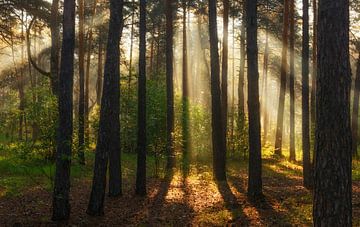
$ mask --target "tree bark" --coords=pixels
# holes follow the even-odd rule
[[[101,104],[99,128],[95,159],[93,183],[90,199],[87,211],[88,215],[97,216],[104,214],[104,202],[106,183],[106,173],[109,159],[110,160],[109,173],[109,196],[113,197],[121,194],[122,189],[120,155],[120,121],[119,117],[120,111],[120,73],[119,69],[120,57],[120,52],[119,48],[121,31],[123,24],[123,17],[122,13],[123,7],[123,0],[110,0],[110,16],[109,29],[104,74],[104,84]]]
[[[138,153],[137,164],[136,190],[136,194],[142,196],[146,196],[146,0],[140,0],[140,23],[139,27],[140,31],[139,58],[139,68],[138,91],[138,132],[137,149]]]
[[[311,171],[310,145],[310,139],[309,132],[310,134],[309,103],[309,11],[308,13],[309,7],[309,0],[303,0],[303,28],[302,26],[303,31],[302,50],[302,136],[303,158],[303,184],[306,188],[310,189],[312,188],[313,182]]]
[[[358,140],[358,119],[359,105],[359,101],[360,81],[360,52],[358,58],[357,62],[357,66],[355,82],[354,87],[353,109],[352,114],[352,153],[355,158],[358,154],[357,150]]]
[[[221,72],[222,76],[221,83],[221,93],[222,115],[225,138],[225,142],[226,141],[227,135],[227,128],[228,106],[228,35],[229,13],[229,0],[223,0],[223,40],[222,61],[222,68]]]
[[[59,120],[57,134],[57,147],[56,164],[55,179],[53,197],[53,209],[52,220],[65,220],[69,218],[70,212],[69,196],[70,184],[70,168],[72,144],[73,122],[72,124],[73,116],[73,85],[74,63],[75,30],[75,0],[64,0],[63,23],[63,42],[61,52],[61,61],[59,83],[59,98],[58,102]]]
[[[349,0],[337,1],[319,0],[318,31],[318,35],[317,39],[318,45],[317,54],[318,58],[317,65],[318,72],[316,82],[316,102],[315,155],[316,153],[315,166],[314,205],[313,210],[314,226],[352,226],[352,153],[351,155],[352,141],[350,115],[350,100],[351,72],[349,56]]]
[[[282,46],[282,53],[281,72],[280,85],[279,98],[278,109],[277,122],[276,131],[275,152],[273,152],[277,155],[282,156],[282,148],[283,126],[284,110],[285,100],[287,73],[287,58],[288,38],[289,16],[289,0],[284,0],[284,18],[283,23]]]
[[[216,180],[221,181],[226,180],[226,144],[224,130],[224,125],[221,108],[221,101],[220,78],[220,69],[219,58],[218,45],[217,22],[217,0],[209,0],[209,24],[210,46],[211,70],[211,89],[212,111],[212,133],[213,155],[213,166],[214,176]]]

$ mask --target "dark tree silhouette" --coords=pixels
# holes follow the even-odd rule
[[[315,164],[314,205],[313,212],[314,226],[352,226],[352,156],[351,152],[352,144],[352,140],[350,120],[350,99],[351,73],[349,55],[349,0],[338,1],[319,0],[318,31],[318,48],[317,53],[318,59],[317,63],[318,71],[316,82],[316,106],[315,151],[316,155]]]
[[[119,117],[120,107],[120,73],[119,69],[120,57],[119,45],[123,21],[122,14],[123,4],[123,0],[110,0],[110,16],[109,29],[104,74],[104,82],[100,114],[99,131],[97,141],[94,169],[94,174],[91,193],[87,213],[93,216],[104,215],[104,202],[106,183],[106,174],[109,159],[109,196],[116,196],[121,195],[121,177],[120,154],[120,121]]]
[[[295,55],[295,48],[294,50],[295,44],[295,4],[294,0],[290,0],[289,4],[290,32],[290,69],[289,80],[290,90],[289,88],[290,94],[290,158],[289,156],[290,161],[295,161],[296,159],[295,146]]]
[[[52,220],[65,220],[69,218],[70,214],[69,194],[70,188],[70,169],[72,144],[73,122],[73,106],[72,102],[73,98],[73,86],[74,64],[75,29],[75,0],[64,0],[63,23],[63,40],[61,54],[61,61],[59,83],[59,91],[58,102],[59,120],[57,134],[57,143],[56,166],[55,179],[53,197],[53,209]]]
[[[212,112],[212,133],[213,155],[213,167],[214,175],[215,179],[221,181],[226,179],[226,144],[224,130],[224,124],[222,119],[221,102],[220,79],[220,69],[219,60],[218,45],[217,22],[217,0],[209,0],[209,24],[210,46],[211,70],[211,90]]]
[[[227,128],[228,106],[228,36],[229,14],[229,0],[223,0],[223,44],[222,55],[221,84],[221,93],[222,115],[225,138],[225,142],[226,141],[227,135]]]

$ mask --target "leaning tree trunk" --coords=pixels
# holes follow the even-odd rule
[[[104,201],[106,185],[106,176],[108,161],[110,159],[109,176],[109,196],[116,196],[121,195],[121,185],[120,144],[120,121],[119,117],[120,111],[120,73],[119,69],[120,55],[119,45],[120,43],[121,30],[123,22],[122,14],[123,4],[123,0],[110,0],[110,16],[108,40],[107,44],[106,59],[104,73],[104,84],[101,104],[99,128],[95,159],[93,183],[87,213],[93,216],[104,215]]]
[[[281,70],[280,85],[279,98],[278,109],[277,122],[276,131],[275,150],[274,154],[281,156],[282,154],[282,144],[283,132],[284,110],[285,100],[287,73],[287,52],[288,44],[289,10],[289,0],[285,0],[284,3],[284,16],[283,23],[282,46],[282,55]]]
[[[219,55],[218,50],[217,20],[217,13],[216,0],[209,0],[209,27],[210,41],[211,73],[211,89],[212,111],[212,133],[213,155],[213,166],[214,176],[216,180],[221,181],[226,180],[226,144],[224,130],[224,124],[222,116],[221,105],[220,75]]]
[[[248,194],[251,199],[257,199],[262,196],[262,171],[261,148],[261,137],[260,114],[259,89],[258,56],[257,33],[257,0],[246,0],[246,2],[247,46],[248,79],[248,97],[249,119],[249,167],[248,190]]]
[[[139,58],[139,68],[138,91],[138,132],[137,149],[138,153],[137,162],[136,192],[137,195],[144,196],[146,195],[146,0],[140,0],[140,23],[139,27],[140,31]]]
[[[352,115],[352,153],[354,157],[357,156],[358,135],[358,119],[359,105],[359,101],[360,81],[360,52],[358,58],[357,62],[357,66],[355,82],[354,89],[353,108]]]
[[[303,184],[306,188],[310,189],[313,185],[313,181],[311,171],[310,145],[310,134],[309,136],[310,131],[309,106],[309,15],[308,11],[309,7],[309,0],[303,0],[303,28],[302,26],[303,31],[302,50],[302,135],[303,157]]]
[[[316,81],[316,102],[315,155],[316,153],[315,166],[314,205],[313,210],[314,226],[352,226],[352,156],[351,151],[352,145],[352,141],[350,117],[350,99],[351,73],[349,55],[349,0],[336,0],[332,1],[324,0],[319,0],[318,31],[318,61],[317,63],[318,73]]]
[[[63,41],[61,53],[61,64],[60,68],[58,105],[59,115],[59,120],[57,134],[57,147],[56,164],[55,179],[53,197],[53,209],[52,220],[65,220],[69,218],[70,212],[69,196],[70,184],[70,168],[72,144],[73,122],[73,84],[74,64],[75,30],[75,0],[64,0],[63,23]]]

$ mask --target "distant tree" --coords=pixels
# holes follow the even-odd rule
[[[174,122],[174,96],[173,73],[173,15],[174,11],[173,6],[174,5],[172,0],[166,0],[165,6],[166,22],[166,79],[167,101],[167,140],[166,144],[167,160],[167,168],[170,169],[174,166],[175,159],[174,152],[173,144]]]
[[[358,142],[358,121],[359,105],[360,85],[360,42],[356,44],[359,45],[358,50],[358,57],[357,62],[355,79],[354,86],[354,94],[353,103],[352,118],[352,153],[354,157],[358,156],[357,148]]]
[[[228,106],[228,36],[229,14],[229,0],[223,0],[223,38],[222,59],[221,80],[221,93],[222,115],[225,138],[225,142],[226,141],[227,135],[227,128]]]
[[[338,1],[319,0],[318,31],[318,45],[317,54],[318,58],[317,65],[318,73],[316,81],[316,102],[315,155],[316,153],[315,166],[314,203],[313,212],[314,226],[352,226],[352,141],[350,117],[350,99],[351,73],[349,55],[349,0]]]
[[[146,195],[146,0],[140,0],[140,23],[139,27],[140,31],[139,58],[139,67],[138,90],[138,127],[137,150],[138,154],[137,161],[137,166],[136,189],[136,194],[142,196]]]
[[[221,105],[220,75],[219,55],[218,50],[217,18],[217,0],[209,0],[209,24],[210,46],[211,70],[211,90],[212,112],[212,132],[213,154],[213,167],[214,175],[215,179],[221,181],[226,179],[226,144],[224,130],[224,124],[222,116]]]
[[[104,201],[106,185],[106,174],[109,160],[109,196],[114,197],[122,194],[122,190],[120,156],[120,121],[119,117],[120,111],[120,73],[119,69],[120,57],[120,52],[119,48],[121,33],[123,25],[123,17],[122,13],[123,7],[123,0],[110,0],[110,16],[109,29],[104,74],[104,84],[101,104],[99,128],[95,158],[93,184],[87,211],[88,215],[97,216],[104,214]]]
[[[309,113],[309,11],[308,13],[309,7],[309,0],[303,0],[303,25],[302,30],[303,28],[302,51],[302,135],[303,157],[303,183],[306,188],[311,188],[313,183],[311,171],[310,145],[310,138],[309,134],[310,130],[309,122],[310,124]]]
[[[276,128],[275,153],[277,155],[282,155],[282,149],[283,129],[284,113],[285,99],[287,75],[287,53],[288,45],[289,31],[288,33],[289,27],[289,0],[284,0],[284,13],[283,22],[282,45],[282,56],[281,67],[280,84],[279,101],[278,105],[277,124]]]
[[[248,82],[248,97],[249,119],[249,167],[248,190],[248,194],[252,199],[256,199],[262,196],[262,171],[261,148],[261,137],[260,114],[259,89],[258,56],[257,33],[257,0],[246,0],[246,23],[247,45]]]
[[[70,184],[70,168],[72,144],[73,122],[73,106],[72,102],[73,98],[73,85],[74,63],[75,31],[75,0],[64,0],[63,23],[63,40],[61,52],[61,61],[59,83],[59,93],[58,102],[59,118],[57,134],[57,145],[56,164],[55,179],[53,197],[53,207],[52,220],[65,220],[69,218],[70,212],[69,196]]]
[[[50,24],[51,40],[51,47],[50,66],[50,70],[51,74],[50,81],[53,94],[58,95],[59,72],[59,60],[60,38],[60,31],[59,26],[60,28],[59,17],[59,0],[54,0],[52,1],[51,12],[51,20]]]

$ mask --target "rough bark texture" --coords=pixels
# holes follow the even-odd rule
[[[290,70],[289,81],[290,89],[289,87],[290,95],[290,157],[290,161],[295,161],[296,159],[295,146],[295,58],[294,54],[295,36],[295,4],[294,0],[290,0],[289,7],[290,7],[289,11],[290,23]]]
[[[224,130],[221,107],[220,73],[219,57],[218,46],[217,21],[217,13],[216,0],[209,0],[209,24],[210,46],[211,70],[211,90],[212,112],[212,133],[213,155],[213,167],[214,175],[215,179],[219,181],[226,180],[226,144]]]
[[[73,116],[73,106],[72,102],[73,98],[73,85],[74,63],[75,30],[75,0],[64,0],[63,33],[63,40],[61,58],[61,64],[59,82],[59,97],[58,102],[59,120],[57,134],[57,147],[56,164],[55,179],[53,197],[53,207],[52,220],[65,220],[69,218],[70,212],[69,196],[70,186],[70,168],[72,144],[73,122],[72,124]]]
[[[287,73],[287,54],[288,44],[289,10],[289,0],[284,0],[284,16],[283,23],[282,46],[282,60],[281,65],[280,88],[279,95],[278,112],[277,119],[276,134],[275,147],[275,151],[274,153],[281,156],[282,154],[282,146],[283,128],[284,110],[285,100]]]
[[[80,164],[85,164],[85,155],[84,157],[85,141],[84,134],[85,128],[84,124],[85,114],[84,112],[85,108],[85,99],[84,95],[85,81],[84,79],[85,75],[85,67],[84,63],[85,57],[84,25],[84,0],[78,0],[79,29],[78,36],[79,42],[78,41],[79,64],[79,89],[78,124],[78,156]]]
[[[167,169],[173,168],[175,160],[173,144],[174,120],[174,96],[173,73],[173,0],[165,0],[166,2],[166,61],[166,78],[167,100],[167,140],[166,144],[167,158]]]
[[[228,36],[229,14],[229,0],[223,0],[223,39],[222,60],[222,68],[221,73],[222,77],[221,82],[221,94],[222,114],[222,118],[224,130],[225,137],[225,141],[226,141],[227,135],[227,128],[228,106]]]
[[[136,192],[136,194],[142,196],[146,195],[146,0],[140,0],[140,26],[139,63],[138,93],[138,131],[137,150],[138,154],[137,163]]]
[[[302,26],[303,31],[302,50],[302,132],[303,162],[303,183],[306,188],[311,188],[313,184],[313,180],[311,174],[310,146],[310,134],[309,136],[310,131],[309,106],[309,11],[308,13],[309,7],[309,0],[303,0],[303,28]]]
[[[314,226],[352,226],[352,181],[351,176],[352,156],[351,152],[352,140],[350,121],[350,98],[351,74],[349,56],[349,0],[319,0],[318,28],[318,53],[317,51],[318,60],[317,64],[318,70],[316,88],[316,105],[315,152],[316,156],[315,163],[314,208],[313,207]]]
[[[358,119],[359,105],[359,101],[360,81],[360,52],[358,58],[357,63],[356,76],[355,80],[354,89],[353,108],[352,113],[352,152],[353,156],[358,156],[357,150],[358,140]]]
[[[100,114],[99,130],[97,142],[94,169],[94,174],[91,194],[87,212],[90,215],[96,216],[104,214],[104,202],[106,183],[106,173],[108,164],[108,160],[110,160],[109,172],[109,196],[117,196],[121,194],[121,177],[120,154],[120,121],[119,117],[120,109],[120,74],[119,67],[120,53],[119,48],[122,23],[122,18],[123,0],[110,0],[110,15],[109,30],[104,75],[104,83]]]
[[[252,199],[256,199],[262,196],[262,172],[261,149],[260,105],[259,100],[259,89],[258,56],[257,33],[257,0],[247,0],[246,2],[247,44],[248,81],[248,97],[249,119],[249,167],[248,190],[248,194]]]

